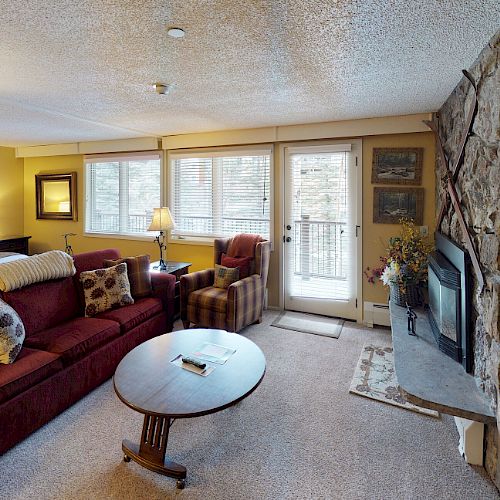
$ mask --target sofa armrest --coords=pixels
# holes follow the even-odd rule
[[[176,277],[173,275],[165,273],[150,273],[152,289],[152,296],[161,299],[164,308],[167,313],[169,321],[173,323],[173,319],[175,312],[175,289]]]
[[[189,294],[196,290],[210,286],[212,286],[214,282],[214,270],[213,268],[186,274],[181,276],[180,281],[180,307],[181,311],[180,313],[182,321],[187,319],[187,305]]]

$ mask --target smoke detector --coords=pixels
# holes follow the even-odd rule
[[[181,28],[176,27],[172,27],[168,29],[167,33],[170,37],[177,38],[183,38],[185,35],[185,31]]]
[[[172,89],[173,85],[171,84],[166,84],[159,82],[153,83],[153,87],[156,92],[161,95],[167,95]]]

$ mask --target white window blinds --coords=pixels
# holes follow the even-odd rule
[[[269,240],[271,232],[270,200],[271,186],[271,149],[262,150],[231,151],[210,153],[170,154],[171,189],[170,206],[176,225],[173,236],[178,238],[231,236],[237,233],[257,233]]]
[[[90,233],[136,235],[145,234],[152,218],[153,208],[161,206],[161,173],[160,154],[132,154],[103,157],[89,157],[85,159],[86,188],[85,232]]]

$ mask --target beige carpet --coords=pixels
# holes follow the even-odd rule
[[[271,326],[293,331],[318,335],[335,338],[339,338],[344,322],[342,319],[328,317],[291,311],[284,311],[272,322]]]
[[[363,348],[357,365],[354,373],[349,392],[372,399],[437,418],[440,416],[439,412],[414,405],[408,402],[405,397],[399,386],[395,371],[392,345],[388,343],[384,346],[375,346],[371,344],[366,344]]]
[[[333,342],[327,337],[301,334],[269,327],[277,313],[267,313],[262,324],[247,328],[243,333],[262,347],[267,359],[267,370],[264,380],[254,393],[236,406],[209,416],[176,421],[171,429],[169,451],[173,459],[187,466],[188,476],[186,490],[175,490],[175,481],[122,460],[121,438],[139,439],[142,421],[141,415],[123,405],[116,397],[109,381],[0,458],[0,498],[12,500],[43,499],[149,499],[251,500],[312,499],[497,499],[496,489],[484,476],[483,469],[469,467],[457,453],[458,436],[451,417],[443,416],[442,420],[433,419],[349,394],[349,384],[361,350],[366,341],[382,345],[390,338],[388,330],[366,330],[346,321],[340,340]]]

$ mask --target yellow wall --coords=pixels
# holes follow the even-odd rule
[[[12,148],[0,147],[0,236],[22,235],[24,219],[23,210],[23,191],[24,187],[23,172],[23,160],[15,158],[15,150]]]
[[[396,224],[373,224],[373,198],[374,186],[371,182],[373,148],[388,147],[424,147],[422,185],[425,189],[424,198],[424,225],[429,226],[429,236],[433,234],[435,226],[435,141],[432,131],[427,133],[399,134],[363,137],[363,271],[368,267],[379,267],[379,257],[385,254],[385,249],[389,238],[399,233],[400,226]],[[379,281],[376,285],[369,284],[363,275],[363,301],[386,302],[389,294]],[[385,184],[380,186],[390,186]]]
[[[25,218],[24,225],[25,235],[32,235],[31,252],[39,252],[55,248],[64,248],[63,233],[73,232],[78,235],[71,238],[73,250],[77,253],[100,248],[117,247],[123,255],[135,255],[148,252],[155,261],[158,257],[158,246],[152,241],[141,241],[111,238],[83,237],[83,155],[61,156],[25,158],[24,167],[25,202]],[[368,266],[376,265],[379,256],[383,254],[387,239],[398,232],[398,225],[372,224],[373,188],[371,181],[372,151],[374,147],[424,147],[423,186],[425,190],[424,224],[429,226],[429,231],[433,232],[434,216],[434,141],[432,133],[410,133],[363,137],[363,270]],[[78,175],[78,205],[79,221],[36,220],[35,189],[35,174],[42,173],[72,172],[76,171]],[[213,247],[206,245],[179,244],[168,244],[168,256],[170,260],[192,262],[191,271],[212,267],[213,261]],[[268,286],[269,290],[269,304],[275,306],[279,305],[279,291],[280,261],[278,252],[274,251],[271,257],[271,261]],[[278,218],[282,208],[280,196],[280,180],[282,176],[281,160],[279,156],[279,148],[275,146],[275,238],[282,237]],[[387,293],[381,285],[371,285],[363,278],[363,300],[383,302],[387,299]]]
[[[64,233],[77,233],[69,239],[75,254],[96,249],[113,247],[119,249],[122,255],[134,255],[146,253],[151,255],[152,260],[157,260],[159,256],[159,250],[157,244],[153,240],[153,234],[149,241],[143,241],[112,238],[90,237],[84,236],[83,211],[84,207],[83,194],[83,155],[73,155],[69,156],[58,156],[25,158],[24,179],[25,221],[24,231],[26,235],[31,235],[30,248],[31,253],[37,253],[53,249],[64,249]],[[52,220],[36,220],[36,212],[35,175],[41,173],[68,173],[77,171],[78,207],[78,221]],[[167,249],[169,260],[192,262],[191,271],[209,267],[213,262],[213,248],[209,246],[170,244]]]

